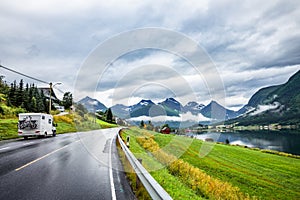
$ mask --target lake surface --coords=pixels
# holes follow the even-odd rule
[[[196,134],[192,134],[195,138],[204,140],[208,138],[212,138],[215,142],[225,142],[227,138],[231,144],[235,144],[242,145],[250,147],[255,147],[263,149],[268,149],[295,154],[296,155],[300,155],[300,131],[241,131],[237,132],[227,132],[223,133],[213,132],[200,132]]]

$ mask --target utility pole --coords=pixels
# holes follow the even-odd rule
[[[49,114],[51,114],[51,98],[52,86],[52,82],[49,83],[50,88],[49,95]]]

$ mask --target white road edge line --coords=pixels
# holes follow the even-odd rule
[[[112,155],[111,157],[112,149],[112,143],[114,139],[115,138],[111,138],[110,146],[109,151],[109,174],[110,180],[111,190],[112,200],[116,200],[115,186],[114,183],[113,178],[112,163]]]
[[[0,151],[3,150],[11,148],[9,147],[3,147],[5,148],[1,148]]]
[[[33,144],[33,142],[26,142],[28,143],[23,143],[23,146]]]
[[[14,170],[17,171],[18,171],[26,167],[27,167],[32,164],[49,156],[69,146],[71,144],[67,144],[69,145],[64,146],[49,153],[45,155],[30,162]],[[74,142],[76,142],[80,141],[78,140],[76,141]]]

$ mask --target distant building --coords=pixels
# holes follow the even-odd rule
[[[161,133],[166,134],[170,134],[171,130],[169,127],[165,127],[161,129]]]
[[[64,106],[60,106],[59,104],[55,103],[53,104],[56,109],[57,110],[61,112],[64,112],[65,110]]]
[[[43,91],[44,95],[47,99],[49,99],[50,93],[50,88],[48,87],[44,88],[36,88],[40,91],[39,92]],[[60,101],[55,94],[54,90],[52,88],[51,90],[51,100],[55,102],[60,102]]]
[[[60,103],[61,102],[57,97],[53,89],[51,91],[51,99],[52,109],[54,108],[59,111],[62,112],[66,111],[65,110],[64,106],[61,106]],[[43,92],[44,95],[47,100],[49,101],[50,92],[50,88],[48,87],[44,88],[37,88],[39,92]]]

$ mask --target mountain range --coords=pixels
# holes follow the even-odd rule
[[[237,112],[244,113],[237,118],[230,120],[225,123],[235,123],[237,122],[241,125],[246,125],[257,124],[261,125],[266,124],[278,123],[286,125],[287,124],[300,124],[300,70],[288,79],[290,80],[283,84],[263,88],[257,91],[250,99],[248,103],[242,108]]]
[[[179,118],[186,114],[190,113],[189,117],[194,116],[192,120],[200,122],[202,121],[200,120],[213,122],[220,121],[227,121],[227,123],[239,123],[242,125],[256,124],[281,123],[299,123],[300,115],[300,70],[284,84],[262,88],[255,93],[250,99],[248,103],[239,110],[235,111],[225,108],[217,102],[213,100],[207,105],[202,104],[193,101],[189,102],[184,106],[174,98],[168,98],[163,101],[156,104],[152,101],[143,99],[138,103],[130,106],[126,106],[121,104],[117,104],[111,107],[111,109],[114,115],[120,118],[127,119],[138,118],[142,116],[147,117],[152,117],[165,116]],[[90,111],[99,110],[103,111],[107,109],[102,103],[95,99],[88,97],[86,97],[78,102],[81,103]]]
[[[150,100],[142,100],[138,103],[130,106],[126,106],[122,104],[117,104],[111,107],[112,112],[116,116],[124,119],[135,118],[143,116],[152,117],[163,116],[176,117],[180,117],[180,115],[185,113],[189,113],[196,116],[201,115],[205,118],[209,119],[212,118],[222,120],[227,119],[236,118],[238,114],[234,111],[225,108],[219,104],[215,101],[211,101],[211,103],[205,106],[204,104],[200,104],[196,102],[189,102],[184,106],[174,98],[168,98],[163,101],[156,104]],[[104,111],[107,109],[102,103],[95,99],[88,97],[86,97],[78,102],[84,105],[90,112],[97,111]]]
[[[82,105],[90,112],[103,111],[107,110],[107,107],[102,103],[96,99],[94,99],[90,97],[87,96],[84,98],[77,102]]]

